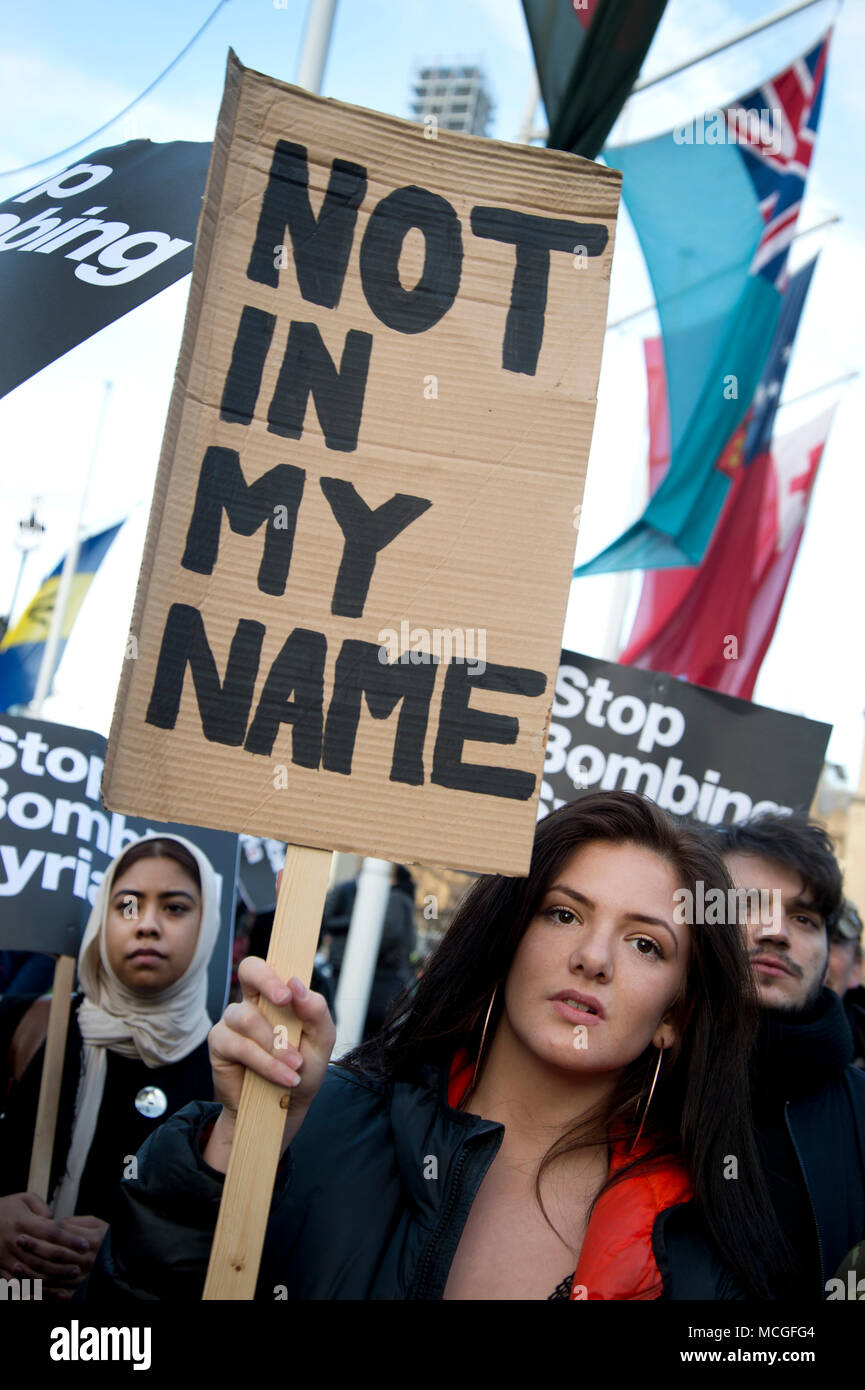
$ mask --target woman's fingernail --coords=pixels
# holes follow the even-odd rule
[[[88,1242],[82,1239],[75,1242],[75,1246],[79,1251],[83,1252],[87,1252],[90,1248]]]
[[[298,997],[302,998],[306,996],[308,992],[307,988],[297,977],[292,977],[291,984],[297,993]]]
[[[291,991],[289,987],[283,986],[279,993],[278,997],[275,1002],[279,1005],[285,1005],[291,998]]]
[[[295,1072],[285,1065],[280,1065],[279,1070],[279,1074],[284,1084],[290,1087],[294,1087],[299,1084],[300,1078]]]

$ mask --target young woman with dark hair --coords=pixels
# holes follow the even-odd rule
[[[200,1297],[221,1181],[229,1159],[244,1067],[293,1090],[258,1286],[259,1297],[349,1299],[614,1299],[767,1297],[784,1242],[771,1213],[751,1137],[746,1064],[756,1016],[747,962],[738,930],[681,923],[676,890],[731,886],[722,862],[698,831],[680,828],[649,802],[629,793],[605,793],[566,805],[539,823],[527,877],[484,876],[471,888],[413,995],[398,1003],[381,1034],[328,1068],[335,1032],[322,998],[292,979],[288,987],[259,959],[242,963],[244,1003],[230,1007],[210,1037],[215,1091],[221,1105],[191,1106],[153,1137],[136,1179],[124,1183],[116,1217],[91,1283],[91,1296]],[[291,1004],[304,1025],[300,1051],[279,1050],[257,1003]]]
[[[79,995],[74,998],[68,1030],[49,1186],[50,1205],[26,1189],[44,1055],[49,1000],[32,1000],[14,1032],[7,1064],[8,1093],[0,1127],[0,1250],[0,1276],[41,1276],[46,1293],[67,1297],[86,1276],[105,1233],[117,1187],[134,1154],[158,1123],[196,1097],[213,1094],[206,1039],[212,1023],[206,1011],[207,967],[219,930],[217,882],[209,861],[193,844],[179,837],[160,836],[135,841],[110,864],[99,886],[78,955]]]

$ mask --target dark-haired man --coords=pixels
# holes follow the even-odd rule
[[[829,837],[822,828],[802,815],[766,815],[718,830],[721,847],[736,889],[748,891],[750,905],[745,926],[752,972],[761,1007],[761,1026],[752,1066],[755,1128],[770,1194],[794,1255],[790,1275],[776,1291],[778,1298],[826,1298],[837,1269],[851,1248],[865,1237],[865,1075],[853,1066],[853,1043],[840,999],[824,985],[828,962],[829,930],[843,908],[842,880]]]

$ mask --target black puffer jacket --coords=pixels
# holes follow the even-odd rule
[[[440,1299],[470,1207],[503,1139],[504,1126],[449,1107],[446,1073],[429,1066],[418,1081],[389,1083],[333,1064],[277,1176],[256,1298],[272,1299]],[[95,1300],[122,1298],[189,1300],[201,1297],[223,1178],[202,1162],[199,1146],[200,1131],[218,1115],[218,1106],[195,1103],[160,1128],[140,1150],[138,1180],[123,1182],[110,1233],[91,1277],[88,1298]],[[692,1205],[687,1203],[663,1210],[654,1223],[652,1245],[667,1297],[681,1299],[727,1299],[744,1297],[700,1231]]]

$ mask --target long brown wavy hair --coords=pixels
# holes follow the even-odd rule
[[[649,1149],[618,1170],[598,1192],[672,1155],[684,1161],[693,1185],[695,1206],[720,1255],[751,1297],[767,1298],[775,1277],[788,1267],[789,1251],[773,1210],[754,1143],[747,1064],[757,1028],[758,1006],[742,933],[736,924],[692,927],[685,985],[671,1011],[679,1039],[665,1057],[643,1133]],[[468,891],[414,991],[397,999],[381,1032],[348,1054],[339,1064],[395,1079],[413,1079],[425,1063],[448,1067],[459,1048],[477,1058],[484,1021],[494,988],[504,982],[518,945],[564,862],[579,848],[595,841],[646,848],[673,865],[679,887],[698,897],[697,883],[726,893],[733,885],[719,852],[699,828],[680,825],[652,803],[633,793],[614,791],[587,795],[554,811],[538,823],[527,877],[481,876]],[[623,1070],[609,1096],[568,1128],[543,1157],[535,1180],[538,1202],[543,1172],[559,1157],[582,1148],[608,1144],[612,1132],[629,1144],[636,1136],[657,1054],[651,1044]],[[501,1014],[503,989],[499,989],[487,1029],[491,1038]],[[738,1161],[736,1181],[725,1177],[731,1155]]]

